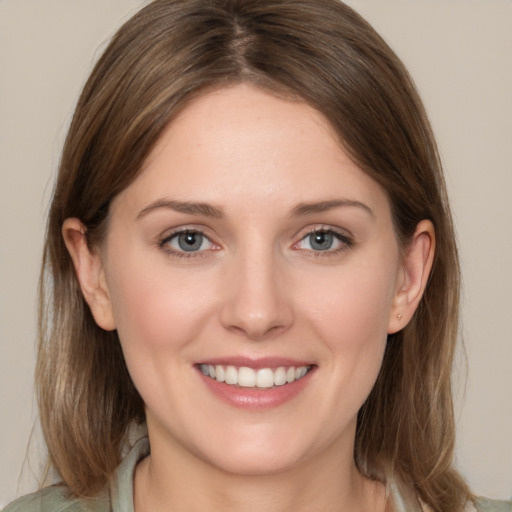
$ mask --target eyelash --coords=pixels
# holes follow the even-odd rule
[[[337,255],[351,248],[354,244],[353,239],[346,234],[337,231],[331,228],[323,227],[316,227],[308,231],[291,247],[299,251],[298,245],[305,241],[309,237],[316,234],[331,235],[342,245],[339,248],[322,250],[302,249],[314,257],[327,257]],[[158,246],[168,254],[174,257],[181,258],[189,258],[208,257],[211,251],[216,249],[209,249],[193,251],[176,250],[169,245],[172,240],[182,235],[190,234],[195,235],[199,235],[213,245],[217,245],[200,229],[186,228],[177,230],[167,235],[158,241]]]
[[[176,250],[169,245],[172,240],[182,235],[190,234],[193,235],[200,235],[211,244],[215,245],[207,235],[199,229],[187,228],[177,230],[167,235],[158,241],[158,246],[168,254],[174,257],[181,258],[189,258],[208,257],[211,250],[217,250],[215,249],[194,251]]]
[[[350,248],[354,246],[354,239],[345,233],[342,233],[329,227],[315,227],[305,233],[293,247],[295,248],[309,237],[316,234],[331,235],[340,243],[340,247],[335,249],[318,250],[308,249],[303,249],[314,257],[330,257],[335,256],[350,249]]]

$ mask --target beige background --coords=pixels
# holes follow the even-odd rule
[[[477,493],[504,498],[512,495],[512,245],[512,0],[351,0],[351,4],[371,21],[406,63],[419,86],[436,131],[446,170],[460,242],[465,280],[464,307],[464,330],[469,368],[465,397],[463,392],[464,372],[458,372],[458,464]],[[34,487],[34,474],[39,471],[41,445],[37,433],[21,478],[20,474],[36,413],[33,402],[32,378],[34,355],[35,293],[45,214],[60,150],[76,97],[97,54],[97,49],[142,1],[135,0],[0,0],[0,428],[0,506]]]

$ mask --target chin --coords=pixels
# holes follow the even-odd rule
[[[199,456],[208,463],[228,473],[244,476],[261,476],[279,474],[297,467],[301,462],[310,458],[316,450],[307,443],[307,439],[300,439],[300,433],[296,432],[292,436],[288,430],[285,436],[282,432],[269,432],[267,428],[263,436],[260,431],[259,435],[251,428],[245,435],[240,436],[240,432],[231,434],[222,440],[217,439],[214,444],[206,447]]]
[[[220,458],[216,457],[212,457],[208,462],[224,472],[231,474],[242,476],[270,476],[286,472],[293,469],[299,464],[299,460],[294,456],[290,454],[277,453],[269,449],[262,451],[256,453],[253,448],[241,454],[224,456]]]

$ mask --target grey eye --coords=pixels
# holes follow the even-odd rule
[[[312,250],[319,251],[324,251],[328,250],[332,248],[335,241],[333,233],[325,231],[318,231],[308,235],[309,240],[309,244]]]
[[[185,253],[198,253],[213,249],[215,246],[208,237],[199,231],[191,230],[181,230],[183,231],[176,232],[165,239],[161,243],[161,247],[167,247],[171,252],[184,254]]]
[[[309,232],[293,247],[296,249],[300,249],[315,253],[336,253],[352,246],[352,240],[347,236],[330,229],[324,229],[320,228]]]
[[[187,252],[197,251],[201,249],[204,240],[204,236],[200,233],[196,232],[186,232],[176,235],[177,243],[180,249]]]

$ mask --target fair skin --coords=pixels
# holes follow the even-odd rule
[[[135,482],[135,510],[212,511],[383,511],[385,499],[382,485],[365,480],[354,466],[353,453],[357,413],[378,376],[388,334],[402,329],[412,316],[426,284],[434,253],[434,232],[431,223],[422,220],[405,252],[398,248],[386,193],[347,157],[323,116],[306,104],[280,99],[244,84],[205,94],[192,102],[167,128],[138,178],[113,200],[108,234],[100,248],[88,248],[80,220],[68,218],[62,229],[85,296],[98,324],[106,330],[117,329],[131,376],[145,403],[152,452],[137,467]],[[231,365],[239,379],[238,384],[220,383],[211,371],[226,372]],[[268,383],[268,378],[279,379],[293,367],[299,373],[288,382]],[[262,381],[250,382],[259,371]]]

